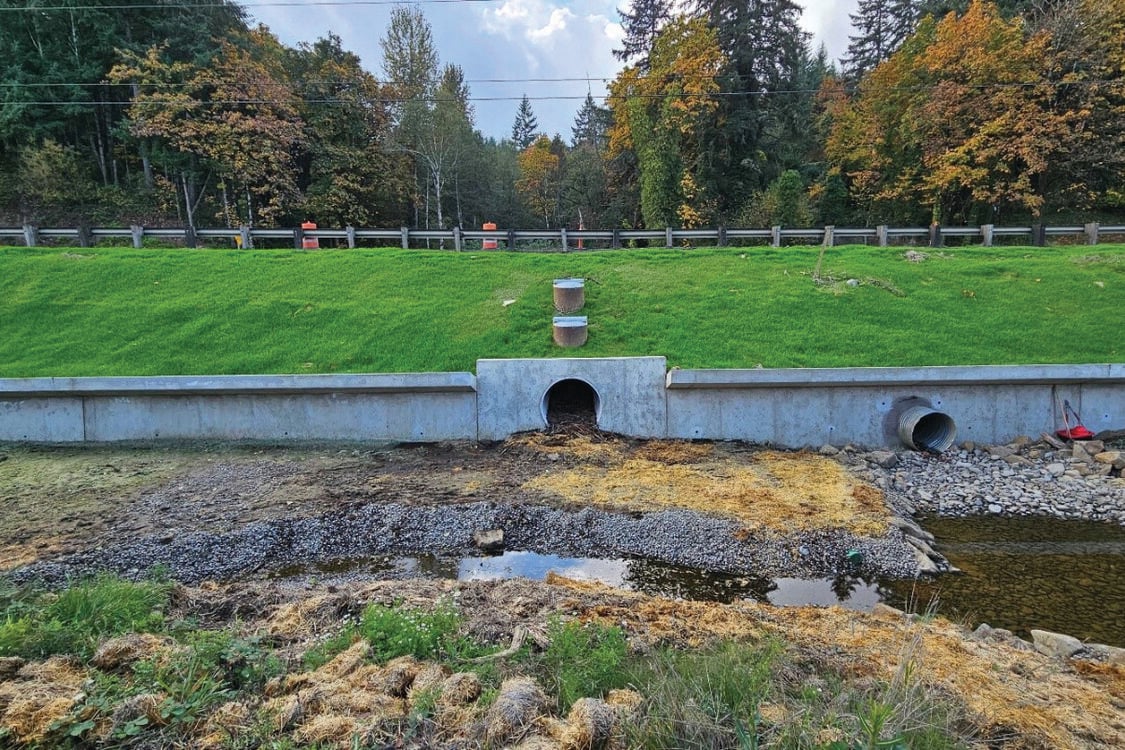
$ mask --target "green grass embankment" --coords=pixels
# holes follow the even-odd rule
[[[457,253],[376,249],[316,251],[262,250],[0,249],[0,377],[109,375],[435,371],[472,370],[478,357],[512,357],[665,355],[670,365],[684,368],[878,366],[1107,362],[1125,360],[1121,323],[1125,306],[1125,245],[1091,248],[947,248],[915,263],[905,259],[903,248],[836,247],[825,251],[818,284],[812,277],[821,248],[735,248],[683,250],[634,250],[542,255],[499,252]],[[590,343],[580,350],[561,350],[551,345],[552,279],[565,276],[585,277]]]

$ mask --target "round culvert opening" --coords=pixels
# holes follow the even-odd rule
[[[542,405],[543,417],[548,427],[575,425],[582,425],[596,427],[600,402],[597,392],[589,383],[578,379],[564,379],[551,386],[544,395]]]
[[[906,410],[899,419],[899,437],[908,448],[939,453],[951,448],[956,437],[956,427],[953,419],[945,414],[920,405]]]

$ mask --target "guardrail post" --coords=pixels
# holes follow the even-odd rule
[[[293,229],[294,249],[303,249],[304,231],[300,226]]]
[[[36,247],[38,244],[38,229],[35,225],[29,224],[24,224],[23,228],[25,244],[28,247]]]
[[[560,227],[560,235],[562,247],[562,252],[568,252],[568,242],[567,229],[564,227]]]
[[[620,249],[621,245],[620,230],[615,227],[612,231],[611,245],[611,249]]]
[[[184,231],[184,243],[185,247],[193,249],[198,248],[198,241],[196,233],[193,228],[187,227]]]
[[[507,243],[509,251],[516,251],[516,235],[515,230],[509,229],[507,232]]]
[[[356,246],[356,231],[354,226],[348,225],[345,229],[346,233],[348,248],[353,250]]]
[[[781,245],[781,225],[776,225],[771,228],[771,241],[772,247],[777,248]]]
[[[834,225],[826,225],[824,228],[824,232],[823,245],[826,247],[833,247],[835,243],[834,238]]]
[[[717,230],[717,237],[716,241],[718,247],[724,247],[727,245],[727,241],[726,226],[720,225]]]
[[[993,246],[994,240],[994,230],[995,228],[993,224],[983,224],[980,228],[983,246],[988,247]]]
[[[459,226],[452,227],[454,247],[456,252],[462,252],[462,242],[461,231]]]
[[[673,241],[673,231],[671,227],[666,227],[665,234],[665,247],[670,248],[674,247]]]
[[[409,249],[410,245],[409,228],[404,226],[405,227],[401,227],[401,245],[402,249]]]
[[[929,230],[929,247],[934,248],[938,248],[942,246],[943,241],[941,227],[940,225],[935,223],[930,225]]]
[[[253,240],[250,226],[246,225],[241,225],[240,230],[241,244],[243,249],[253,249]]]
[[[878,225],[876,228],[876,234],[879,247],[888,247],[888,225]]]
[[[79,246],[83,248],[90,248],[93,244],[93,235],[90,226],[84,221],[78,222],[77,231],[77,238]]]
[[[132,236],[133,247],[136,249],[140,249],[143,247],[144,227],[140,225],[131,225],[130,228]]]
[[[1093,222],[1085,225],[1084,230],[1087,240],[1088,245],[1096,245],[1099,241],[1100,224],[1097,222]]]
[[[1046,245],[1046,238],[1045,225],[1040,223],[1032,224],[1032,245],[1038,247],[1042,247]]]

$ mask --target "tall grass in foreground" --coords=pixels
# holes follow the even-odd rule
[[[80,582],[58,593],[46,592],[6,584],[0,594],[0,612],[4,613],[0,627],[0,656],[44,657],[56,654],[73,654],[88,658],[102,639],[129,632],[148,632],[160,630],[164,623],[163,610],[168,603],[170,584],[151,581],[133,583],[106,574]]]

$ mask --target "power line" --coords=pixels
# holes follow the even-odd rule
[[[265,0],[261,2],[250,3],[194,2],[118,4],[101,4],[34,6],[0,7],[0,12],[34,12],[92,10],[131,10],[146,9],[173,10],[240,7],[245,9],[261,7],[315,7],[338,6],[382,6],[403,4],[404,0],[310,0],[303,2],[296,0]],[[477,4],[501,2],[504,0],[409,0],[411,4]]]

